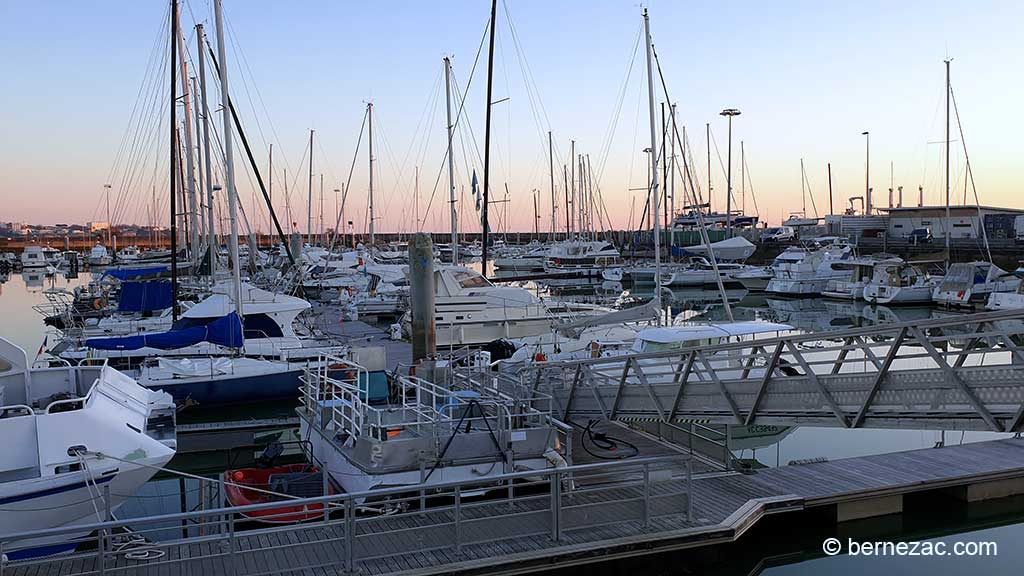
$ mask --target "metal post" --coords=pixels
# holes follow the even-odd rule
[[[421,232],[415,235],[409,245],[410,277],[410,285],[412,289],[410,300],[410,309],[412,316],[413,361],[420,360],[436,353],[436,324],[434,307],[435,295],[432,242],[429,235]]]
[[[687,458],[686,477],[687,508],[687,518],[691,523],[693,520],[693,512],[692,505],[693,501],[692,478],[692,458]]]
[[[461,510],[461,490],[459,486],[456,486],[454,490],[454,520],[455,542],[455,550],[457,555],[461,555],[462,541]]]
[[[235,531],[234,520],[234,515],[230,513],[227,514],[228,520],[228,530],[229,566],[233,572],[235,571],[236,553]]]
[[[549,489],[551,497],[550,501],[551,513],[551,539],[557,542],[561,540],[561,473],[557,471],[553,471],[550,477],[550,485]]]
[[[105,539],[106,529],[102,528],[97,531],[97,551],[96,555],[97,571],[100,575],[105,573],[105,560],[106,538]]]
[[[322,482],[322,495],[326,497],[329,493],[329,475],[326,466],[321,466]],[[324,504],[324,523],[328,523],[330,518],[330,503],[326,502]]]
[[[354,500],[350,497],[346,500],[345,519],[345,527],[346,549],[345,566],[347,571],[354,572],[354,531],[355,527],[354,516]]]
[[[643,509],[643,524],[645,528],[649,528],[651,514],[650,510],[651,506],[650,497],[651,499],[650,478],[649,463],[645,463],[643,466],[643,488],[644,492]]]
[[[105,512],[104,515],[104,521],[108,522],[112,520],[111,505],[110,492],[110,488],[109,484],[105,484],[103,488],[103,495]]]

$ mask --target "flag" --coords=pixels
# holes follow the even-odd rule
[[[472,175],[471,186],[471,192],[475,199],[475,206],[477,211],[481,210],[482,203],[482,199],[480,191],[478,185],[478,181],[477,176],[475,168]]]
[[[44,335],[44,341],[37,352],[36,358],[43,354],[47,345],[48,339],[48,335]]]

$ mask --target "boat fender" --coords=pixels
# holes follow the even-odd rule
[[[97,297],[92,301],[92,306],[94,310],[101,310],[107,306],[107,302],[101,297]]]

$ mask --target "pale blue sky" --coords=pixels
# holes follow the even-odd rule
[[[761,216],[775,222],[800,206],[799,158],[804,157],[819,212],[827,211],[826,162],[832,161],[837,210],[846,197],[863,193],[864,129],[872,132],[872,183],[877,204],[886,203],[890,161],[894,162],[896,186],[905,185],[905,203],[915,202],[917,185],[925,185],[926,201],[939,202],[942,185],[939,141],[943,136],[943,58],[953,57],[953,82],[982,202],[1021,207],[1019,157],[1024,150],[1020,112],[1023,3],[1015,2],[684,2],[650,1],[653,36],[681,122],[688,126],[701,180],[705,180],[704,123],[710,121],[724,160],[727,131],[718,111],[727,106],[743,110],[734,123],[734,151],[743,138]],[[267,111],[258,119],[268,141],[275,141],[275,178],[287,159],[291,175],[307,169],[298,165],[311,127],[321,141],[314,171],[324,172],[328,192],[346,175],[366,101],[373,100],[378,119],[379,201],[383,229],[412,229],[412,166],[421,166],[421,196],[429,196],[441,166],[444,140],[443,94],[424,115],[437,86],[443,55],[453,54],[456,77],[464,86],[488,16],[489,2],[277,2],[224,0],[230,29],[252,75],[241,75],[239,58],[229,53],[233,90],[264,164],[267,152],[248,103],[254,80]],[[163,2],[0,1],[0,48],[5,62],[0,100],[4,137],[0,142],[0,220],[59,222],[103,219],[97,208],[166,10]],[[551,209],[543,133],[554,130],[558,155],[566,156],[571,137],[597,168],[641,22],[641,3],[625,1],[559,2],[505,0],[547,118],[535,123],[503,5],[499,3],[494,99],[510,98],[494,107],[494,191],[510,185],[513,227],[532,227],[532,188],[539,188],[544,229]],[[640,210],[645,176],[643,150],[649,143],[640,46],[600,185],[615,226],[627,226],[632,201]],[[358,161],[348,205],[359,229],[365,219],[366,153]],[[466,108],[478,144],[483,142],[483,71],[481,62]],[[190,37],[194,17],[203,22],[211,10],[206,0],[192,0],[183,7],[183,26]],[[954,187],[962,196],[962,152],[954,148]],[[444,228],[443,205],[436,199],[426,226]],[[291,200],[296,213],[305,213],[305,178]],[[724,178],[714,159],[715,199],[723,199]],[[143,220],[142,199],[125,211],[124,220]],[[242,176],[239,190],[248,205],[251,189]],[[469,186],[461,151],[459,186]],[[430,140],[421,143],[428,124]]]

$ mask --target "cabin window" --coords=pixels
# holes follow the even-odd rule
[[[922,226],[926,226],[931,225],[931,221],[929,220],[922,220],[921,223]]]
[[[72,472],[76,472],[81,470],[81,463],[69,463],[71,464],[59,465],[55,467],[54,471],[56,475]]]
[[[893,228],[902,228],[905,227],[901,224],[894,224]]]
[[[968,223],[956,223],[952,225],[955,228],[973,228],[972,224]]]
[[[266,314],[246,314],[243,321],[245,338],[263,338],[284,337],[280,325]]]
[[[453,276],[462,288],[480,288],[489,286],[487,280],[480,275],[468,272],[456,272]]]
[[[0,358],[0,373],[11,371],[13,368],[13,364],[4,358]]]

